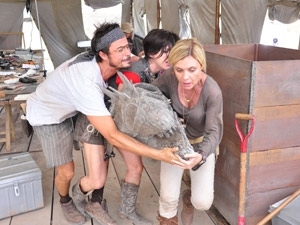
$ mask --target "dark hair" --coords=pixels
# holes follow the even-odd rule
[[[97,45],[98,43],[104,35],[108,33],[112,30],[116,28],[120,27],[118,23],[106,23],[106,22],[97,27],[94,33],[94,35],[91,41],[91,50],[94,55],[95,55],[97,63],[98,62],[102,62],[102,58],[98,55],[99,51],[101,51],[108,55],[110,46],[109,46],[103,49],[97,51]]]
[[[145,37],[143,41],[143,45],[145,57],[145,59],[149,59],[150,55],[154,55],[158,53],[161,50],[169,46],[170,49],[174,46],[176,42],[180,39],[178,35],[172,32],[162,29],[152,29]],[[164,52],[160,53],[163,54],[163,53]]]

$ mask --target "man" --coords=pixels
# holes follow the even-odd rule
[[[125,22],[121,24],[121,28],[125,35],[128,41],[128,43],[132,44],[132,61],[136,61],[137,60],[144,55],[143,48],[143,38],[135,34],[134,33],[134,27],[129,22]]]
[[[107,173],[107,163],[104,159],[105,155],[104,138],[115,147],[134,153],[181,166],[188,164],[174,154],[177,148],[166,148],[159,151],[143,144],[118,130],[104,102],[104,95],[99,86],[106,87],[106,81],[116,73],[118,69],[130,66],[130,49],[127,39],[117,23],[105,23],[96,29],[91,44],[91,51],[80,54],[62,64],[47,76],[46,80],[38,86],[35,93],[31,94],[27,101],[27,119],[32,126],[41,143],[48,167],[56,167],[57,171],[55,179],[55,185],[60,196],[61,206],[67,220],[75,224],[83,224],[89,216],[93,217],[101,224],[113,225],[117,224],[108,214],[102,201],[103,190]],[[73,187],[73,200],[69,195],[70,182],[74,175],[74,163],[72,158],[73,142],[73,126],[72,119],[78,112],[87,116],[88,120],[99,133],[103,145],[92,145],[89,149],[85,149],[89,175],[80,179]],[[86,204],[85,199],[92,190],[95,195],[91,194],[93,199]],[[88,131],[85,135],[91,135]]]

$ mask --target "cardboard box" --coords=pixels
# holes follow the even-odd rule
[[[272,225],[299,225],[300,223],[300,196],[299,196],[293,200],[276,215],[272,218]],[[269,211],[271,212],[279,206],[285,199],[282,199],[282,200],[270,206],[270,210]]]
[[[24,213],[30,211],[40,208],[44,206],[42,186],[42,182],[41,180],[42,176],[41,171],[29,153],[24,153],[15,154],[1,157],[0,158],[0,219],[18,214]]]

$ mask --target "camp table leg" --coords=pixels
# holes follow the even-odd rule
[[[3,106],[4,106],[5,112],[5,130],[4,132],[0,132],[1,136],[3,133],[5,137],[4,138],[0,138],[0,142],[5,142],[7,152],[8,150],[8,153],[11,149],[11,141],[15,140],[15,130],[13,121],[11,104],[9,103],[9,99],[4,99],[0,101],[0,105]]]
[[[14,141],[15,139],[15,130],[13,120],[12,113],[12,109],[10,104],[6,104],[8,105],[5,105],[6,117],[6,150],[9,151],[10,151],[11,147],[11,141]]]

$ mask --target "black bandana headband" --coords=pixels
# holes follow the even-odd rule
[[[125,37],[125,35],[121,29],[119,27],[112,30],[103,36],[98,42],[96,47],[96,51],[99,51],[107,47],[112,43],[124,37]]]

